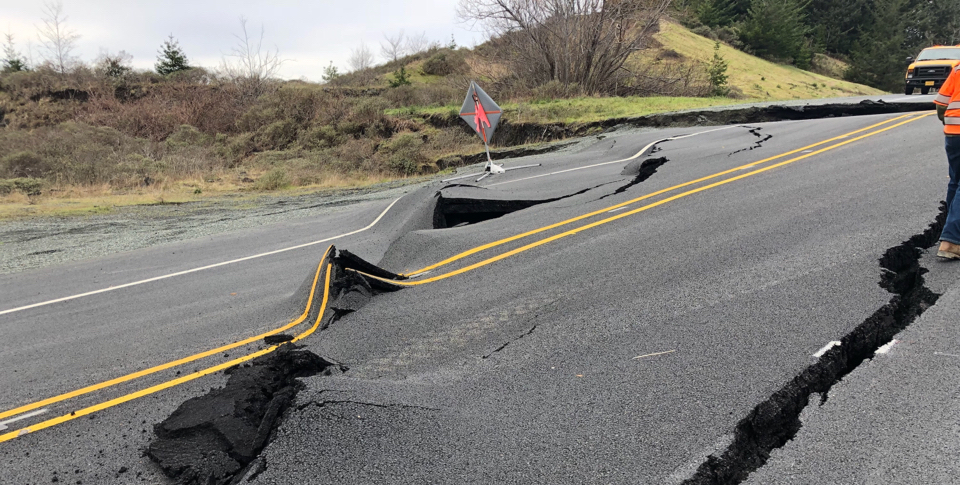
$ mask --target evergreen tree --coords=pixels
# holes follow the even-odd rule
[[[13,35],[8,33],[9,34],[5,34],[6,39],[3,48],[4,57],[0,69],[3,73],[7,73],[24,71],[28,70],[26,61],[22,55],[16,50],[13,39]]]
[[[322,80],[325,84],[333,81],[340,77],[341,75],[337,67],[333,65],[333,61],[330,61],[329,65],[323,69]]]
[[[758,56],[770,59],[779,60],[795,61],[801,58],[803,54],[805,36],[809,30],[804,21],[804,9],[806,5],[799,0],[753,0],[741,32],[741,40]]]
[[[859,36],[861,26],[867,22],[868,8],[872,0],[810,0],[805,10],[806,22],[810,29],[810,40],[820,50],[833,54],[848,55],[854,43]]]
[[[155,67],[156,71],[161,75],[165,76],[174,73],[191,69],[186,56],[180,47],[178,43],[171,34],[163,44],[159,53]]]
[[[955,45],[960,43],[960,2],[950,1],[938,1],[914,0],[909,3],[909,13],[903,17],[907,23],[905,33],[907,45],[918,51],[922,48],[932,45]]]
[[[890,91],[898,91],[903,88],[905,67],[904,58],[911,54],[904,45],[905,35],[904,19],[906,0],[874,0],[868,16],[869,24],[862,29],[860,37],[855,41],[851,50],[851,61],[845,76],[847,80]]]
[[[733,22],[735,15],[735,4],[734,0],[703,0],[696,8],[697,17],[702,24],[712,27],[725,26],[729,25]]]
[[[726,96],[729,92],[729,88],[727,87],[728,77],[727,73],[728,63],[720,53],[721,42],[717,41],[714,48],[714,54],[713,59],[708,69],[708,73],[714,96]]]
[[[405,68],[405,66],[401,66],[398,70],[394,72],[395,79],[391,80],[388,79],[388,83],[391,87],[396,88],[402,86],[411,84],[410,77]]]

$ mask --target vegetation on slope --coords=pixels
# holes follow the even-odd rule
[[[103,211],[124,194],[131,203],[182,201],[225,192],[349,186],[432,173],[482,151],[481,142],[455,117],[469,79],[476,79],[505,107],[504,126],[523,123],[585,123],[609,118],[730,104],[750,100],[796,99],[874,93],[878,91],[752,57],[723,44],[714,55],[714,41],[692,33],[675,23],[664,21],[644,50],[625,59],[625,67],[606,95],[571,82],[533,82],[511,71],[495,40],[472,50],[435,44],[413,54],[344,74],[331,71],[325,84],[246,77],[190,67],[174,39],[165,42],[163,52],[170,52],[163,74],[130,70],[123,56],[105,57],[92,66],[79,65],[63,71],[46,64],[29,70],[8,68],[0,76],[0,200],[8,205],[4,215],[26,212],[51,199],[90,198],[98,202],[77,205],[75,210]],[[731,95],[721,97],[708,72],[721,66],[728,80],[722,88]]]

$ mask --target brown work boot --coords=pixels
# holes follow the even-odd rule
[[[943,259],[950,260],[960,260],[960,245],[955,244],[945,241],[941,241],[937,254],[937,256]]]

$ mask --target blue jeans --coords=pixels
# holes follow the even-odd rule
[[[957,195],[960,184],[960,136],[945,136],[945,145],[949,167],[949,172],[950,180],[948,186],[947,196],[948,214],[944,228],[940,238],[941,241],[946,241],[955,244],[960,244],[960,199]]]

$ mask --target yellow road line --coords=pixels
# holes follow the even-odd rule
[[[420,280],[394,280],[383,278],[352,270],[365,276],[398,285],[405,286],[417,286],[437,281],[468,272],[559,239],[633,215],[684,197],[717,187],[802,160],[825,152],[884,132],[926,117],[933,113],[928,113],[873,132],[862,135],[810,153],[701,187],[677,194],[650,204],[578,227],[574,229],[548,237],[479,262],[447,273]],[[543,229],[539,229],[525,234],[533,234]],[[559,224],[546,227],[555,227]]]
[[[0,413],[0,420],[15,415],[86,394],[188,363],[261,340],[265,337],[279,333],[294,327],[303,322],[307,317],[313,301],[314,295],[324,261],[326,260],[332,247],[331,245],[325,252],[319,263],[304,312],[296,319],[283,326],[255,336],[186,357],[92,385],[9,410]]]
[[[27,434],[58,425],[71,420],[116,406],[208,375],[251,360],[272,352],[286,343],[272,346],[262,350],[162,383],[131,393],[54,418],[26,427],[0,435],[0,443],[8,441]],[[319,325],[325,312],[329,297],[330,277],[332,264],[328,263],[325,281],[324,292],[319,314],[313,327],[297,336],[294,341],[304,338],[312,333]]]
[[[857,134],[907,117],[914,116],[914,112],[897,117],[854,131],[772,157],[737,167],[684,183],[667,188],[615,205],[533,230],[476,247],[419,270],[407,273],[402,273],[401,276],[411,276],[435,269],[488,249],[591,217],[672,191],[758,165],[794,154]]]

